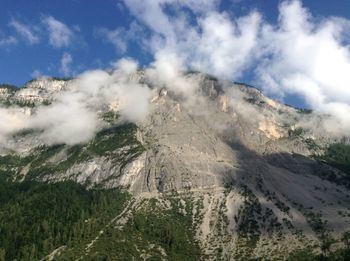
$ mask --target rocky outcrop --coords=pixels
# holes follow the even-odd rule
[[[214,260],[218,256],[224,259],[239,258],[268,258],[283,259],[290,252],[305,245],[318,246],[320,234],[329,233],[337,239],[350,224],[350,211],[350,191],[342,185],[325,179],[328,175],[343,176],[342,172],[312,159],[310,155],[322,152],[322,148],[335,139],[301,126],[312,115],[265,97],[259,90],[245,85],[223,83],[205,76],[197,76],[201,85],[195,97],[178,96],[160,86],[151,86],[159,89],[158,95],[151,100],[151,110],[148,117],[138,124],[138,131],[133,136],[139,141],[131,146],[122,146],[106,154],[89,156],[53,172],[42,175],[37,179],[52,182],[70,179],[93,188],[98,187],[108,188],[119,187],[129,190],[137,200],[155,198],[167,205],[167,197],[175,197],[196,206],[192,216],[197,239],[208,258]],[[28,101],[35,104],[50,100],[51,95],[65,88],[65,82],[55,81],[49,83],[41,81],[31,83],[13,95],[1,89],[1,99],[11,99],[15,101]],[[59,164],[66,161],[69,156],[62,150],[45,162]],[[24,148],[31,138],[31,144],[35,144],[35,133],[12,141]],[[135,154],[133,149],[141,144],[143,149]],[[143,75],[135,75],[138,80],[146,82]],[[89,149],[87,145],[81,148],[82,153]],[[17,172],[26,175],[21,167]],[[119,107],[112,103],[111,108]]]
[[[21,88],[15,89],[3,88],[2,89],[0,85],[0,104],[11,105],[25,106],[32,107],[36,105],[44,104],[48,104],[52,101],[54,94],[58,93],[66,88],[69,81],[65,80],[48,79],[32,80],[26,84]]]

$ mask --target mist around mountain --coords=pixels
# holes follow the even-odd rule
[[[349,20],[338,17],[317,18],[298,1],[282,1],[279,5],[279,17],[274,25],[255,9],[238,17],[220,9],[219,1],[129,0],[122,3],[136,20],[130,28],[96,29],[96,35],[105,35],[113,43],[126,49],[131,42],[136,42],[153,57],[149,65],[141,65],[134,59],[127,57],[111,62],[109,68],[90,70],[74,75],[71,69],[73,58],[69,53],[63,53],[61,71],[70,78],[52,78],[36,72],[37,77],[19,88],[6,84],[0,86],[0,260],[349,260],[350,234],[350,108],[349,76],[350,56],[348,40]],[[72,34],[68,27],[51,16],[43,16],[49,30],[58,27]],[[282,102],[290,95],[296,95],[307,105],[307,109],[290,106]],[[54,32],[56,48],[68,45],[71,38]],[[249,73],[256,87],[233,81]],[[9,25],[18,29],[20,25],[14,18]],[[112,37],[124,34],[126,39]]]
[[[337,121],[332,115],[292,107],[266,97],[256,88],[242,84],[223,81],[209,75],[197,72],[182,72],[175,69],[168,74],[161,74],[153,67],[141,71],[133,60],[120,60],[112,71],[91,71],[69,80],[51,79],[33,80],[20,89],[0,87],[1,119],[7,128],[1,130],[1,215],[0,257],[4,260],[70,260],[79,258],[83,260],[227,260],[265,259],[284,260],[344,260],[348,257],[348,232],[350,217],[349,138],[329,125]]]

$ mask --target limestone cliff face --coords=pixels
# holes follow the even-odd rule
[[[54,94],[64,90],[66,86],[68,81],[63,80],[45,79],[40,80],[34,80],[28,83],[23,87],[17,90],[10,89],[6,88],[0,88],[0,103],[5,101],[9,104],[16,104],[22,106],[32,106],[39,105],[43,103],[49,103],[52,99]]]
[[[121,144],[109,151],[98,154],[83,154],[104,139],[80,146],[78,154],[65,145],[41,164],[45,165],[63,165],[34,178],[52,182],[70,179],[91,187],[119,187],[129,190],[136,199],[153,198],[166,201],[166,197],[175,196],[201,206],[193,216],[193,225],[196,231],[196,237],[210,260],[219,255],[223,258],[242,257],[273,257],[277,259],[296,248],[317,245],[319,234],[327,230],[337,238],[349,225],[350,215],[339,214],[350,210],[350,190],[336,181],[331,182],[325,177],[334,176],[340,179],[345,174],[329,166],[311,159],[310,155],[322,153],[323,148],[337,139],[308,128],[304,125],[313,115],[280,103],[266,97],[257,89],[241,84],[222,83],[199,75],[200,86],[195,97],[180,97],[160,86],[153,86],[159,94],[151,99],[151,109],[147,118],[138,124],[132,135],[134,141],[126,145]],[[49,101],[52,94],[64,90],[68,84],[64,81],[31,82],[23,89],[11,94],[0,88],[0,101],[29,101],[37,105]],[[36,136],[35,132],[15,137],[10,141],[18,148],[27,148],[26,152],[35,150]],[[14,169],[14,180],[30,179],[32,163]],[[137,79],[144,81],[140,74]],[[35,114],[35,106],[30,109]]]

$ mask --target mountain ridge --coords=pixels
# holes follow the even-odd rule
[[[315,158],[324,154],[328,147],[339,142],[348,143],[344,137],[332,136],[324,131],[319,131],[307,123],[328,116],[316,115],[277,102],[264,96],[259,90],[242,85],[223,82],[198,74],[188,76],[198,84],[199,88],[194,90],[195,95],[187,96],[161,84],[148,83],[142,73],[131,77],[132,81],[141,82],[153,90],[148,115],[141,121],[129,124],[120,114],[120,100],[112,100],[108,106],[101,106],[98,113],[101,125],[93,139],[87,142],[73,145],[57,144],[46,144],[41,139],[39,130],[30,130],[13,136],[6,141],[7,149],[1,149],[1,171],[7,173],[9,179],[16,182],[30,181],[54,183],[73,181],[90,189],[121,189],[130,193],[132,198],[121,213],[115,216],[85,247],[80,249],[75,244],[58,249],[53,255],[58,261],[66,256],[87,259],[95,254],[108,255],[104,247],[110,248],[108,238],[114,238],[116,233],[121,233],[126,239],[129,232],[137,244],[132,256],[137,259],[154,257],[173,260],[182,251],[189,254],[188,258],[208,260],[224,259],[265,258],[278,260],[286,259],[296,250],[310,247],[315,254],[319,253],[325,237],[339,240],[350,221],[350,193],[347,181],[347,174]],[[46,83],[49,88],[42,88],[42,82],[32,81],[22,95],[13,95],[13,102],[20,101],[21,110],[30,117],[35,114],[38,106],[50,106],[55,100],[55,94],[69,89],[69,82],[54,81]],[[156,235],[144,228],[137,230],[150,222],[170,222],[178,219],[173,226],[187,225],[176,240],[194,240],[191,249],[173,248],[158,240]],[[13,106],[5,101],[11,98],[1,95],[4,106]],[[168,229],[173,237],[178,227]],[[136,240],[139,232],[144,241]],[[342,243],[336,243],[334,247],[339,248]],[[145,221],[135,222],[138,218]]]

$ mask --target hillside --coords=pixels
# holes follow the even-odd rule
[[[141,84],[150,91],[148,114],[140,120],[131,121],[126,118],[122,101],[117,94],[101,105],[95,96],[89,109],[97,114],[97,126],[92,138],[78,143],[48,139],[47,129],[57,137],[64,136],[63,129],[59,129],[28,124],[16,132],[5,132],[0,149],[0,260],[233,260],[265,259],[270,260],[318,260],[322,257],[334,260],[336,256],[346,258],[349,254],[344,243],[344,232],[350,231],[350,148],[348,137],[334,133],[323,127],[329,116],[288,106],[264,96],[258,89],[242,84],[221,81],[200,73],[189,73],[184,76],[185,82],[198,85],[192,92],[177,92],[165,84],[149,80],[142,70],[127,79],[130,84]],[[63,95],[75,95],[75,80],[46,79],[32,81],[22,88],[0,88],[0,108],[7,111],[12,123],[23,118],[33,119],[43,111],[48,112]],[[73,122],[80,120],[70,111],[65,117],[73,116]],[[56,126],[66,126],[64,120]],[[310,259],[301,259],[308,254]]]

